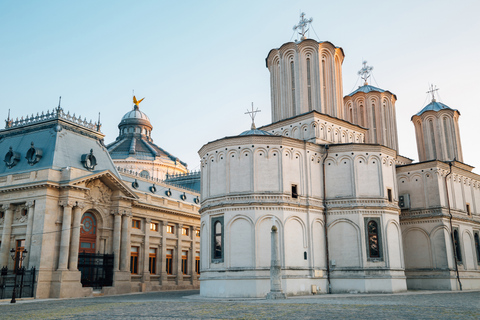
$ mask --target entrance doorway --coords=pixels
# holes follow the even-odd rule
[[[87,211],[82,217],[81,221],[79,257],[78,262],[78,268],[81,273],[81,280],[82,286],[86,287],[101,288],[105,286],[112,286],[113,280],[113,254],[105,254],[95,253],[96,249],[97,229],[97,221],[94,215]]]
[[[88,253],[95,253],[96,247],[96,240],[97,236],[96,231],[97,225],[96,220],[93,214],[87,211],[82,217],[81,221],[80,238],[80,245],[79,252]]]

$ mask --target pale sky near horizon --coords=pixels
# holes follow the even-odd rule
[[[396,104],[400,154],[418,161],[414,128],[409,118],[431,101],[426,94],[430,83],[440,88],[438,100],[460,111],[460,130],[465,163],[477,167],[473,172],[480,173],[480,154],[476,128],[479,124],[480,112],[477,93],[480,83],[480,1],[341,1],[249,1],[135,1],[131,0],[101,1],[24,1],[2,0],[0,4],[0,94],[6,99],[0,105],[1,128],[10,108],[12,118],[53,109],[61,96],[64,110],[96,121],[100,111],[106,143],[114,141],[118,134],[118,125],[122,116],[132,108],[132,89],[138,98],[146,98],[139,106],[149,117],[153,126],[152,136],[155,143],[188,164],[191,170],[199,170],[198,150],[206,143],[226,136],[236,135],[250,128],[250,118],[244,114],[252,102],[261,110],[256,119],[257,127],[271,123],[269,76],[264,60],[270,50],[294,39],[292,27],[298,23],[300,11],[313,18],[313,29],[308,36],[319,41],[329,41],[344,50],[343,77],[344,96],[360,86],[357,74],[363,59],[374,67],[371,84],[394,93],[398,99]]]

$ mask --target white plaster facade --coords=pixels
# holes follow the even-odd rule
[[[328,42],[303,39],[298,42],[285,44],[269,53],[265,62],[270,72],[272,123],[268,125],[208,143],[200,149],[202,194],[201,212],[201,234],[202,272],[200,281],[201,295],[205,297],[265,297],[270,290],[270,230],[273,224],[278,228],[283,291],[289,295],[309,294],[313,285],[323,292],[400,292],[409,289],[433,289],[452,290],[480,288],[480,176],[471,172],[473,168],[463,163],[458,121],[459,112],[435,100],[412,118],[416,129],[420,163],[399,155],[395,104],[397,97],[391,92],[365,84],[342,99],[341,65],[344,57],[343,50]]]

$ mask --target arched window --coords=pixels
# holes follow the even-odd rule
[[[306,62],[307,66],[307,81],[308,99],[308,110],[310,111],[312,110],[311,83],[311,62],[310,58],[307,58]]]
[[[383,138],[385,145],[388,145],[388,120],[387,113],[388,111],[385,104],[383,105],[383,109],[384,127],[384,134]]]
[[[458,232],[459,231],[455,229],[454,232],[454,243],[455,253],[457,261],[457,262],[461,263],[462,261],[461,249],[460,244]]]
[[[475,247],[477,256],[477,263],[480,264],[480,243],[479,234],[477,231],[474,236]]]
[[[145,178],[149,178],[150,177],[150,173],[146,170],[142,170],[140,173],[140,176]]]
[[[323,99],[324,105],[323,112],[329,114],[329,110],[327,102],[327,91],[326,87],[327,77],[326,73],[327,73],[326,67],[326,63],[325,59],[326,58],[322,59],[322,75],[323,81],[322,85],[323,91]]]
[[[377,221],[369,219],[367,223],[367,229],[368,251],[368,257],[371,258],[376,259],[381,258],[380,243],[379,237],[379,233]]]
[[[430,160],[433,159],[437,159],[436,149],[435,140],[435,134],[434,130],[433,121],[431,120],[429,120],[429,126],[432,148],[432,156]]]
[[[294,63],[292,60],[290,63],[290,69],[291,83],[292,93],[291,91],[292,97],[292,109],[293,115],[296,115],[295,108],[296,110],[295,97],[295,78],[294,67]]]
[[[221,262],[223,261],[224,253],[224,249],[223,242],[224,244],[223,224],[223,217],[217,217],[212,219],[212,227],[213,225],[212,234],[212,243],[213,247],[212,254],[212,261],[217,262]]]
[[[448,160],[452,160],[452,147],[450,135],[450,128],[448,125],[449,120],[445,117],[443,118],[443,122],[445,137],[446,146],[447,156]]]
[[[377,130],[376,119],[375,104],[372,103],[371,109],[372,117],[372,141],[373,143],[377,143]]]
[[[359,123],[361,126],[365,126],[364,117],[364,109],[363,105],[360,105],[360,119]]]

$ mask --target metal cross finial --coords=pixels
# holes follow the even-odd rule
[[[371,66],[367,66],[367,61],[363,61],[362,63],[363,65],[362,69],[358,71],[358,73],[364,81],[364,85],[368,85],[368,83],[367,81],[371,74],[371,72],[373,69],[373,67]]]
[[[296,31],[301,29],[302,30],[297,32],[301,35],[301,40],[305,40],[305,36],[306,32],[310,29],[307,28],[308,24],[312,23],[313,19],[314,18],[306,19],[305,18],[305,14],[303,11],[300,15],[300,20],[298,24],[299,25],[294,25],[293,30]]]
[[[251,130],[255,130],[256,128],[254,121],[254,119],[257,113],[262,111],[257,108],[258,109],[254,110],[253,103],[252,101],[252,109],[250,112],[247,108],[247,112],[245,112],[245,114],[249,114],[252,120]]]
[[[432,95],[432,102],[433,102],[437,101],[435,99],[435,92],[439,90],[435,85],[435,88],[433,84],[430,85],[430,90],[426,92],[429,93]]]

